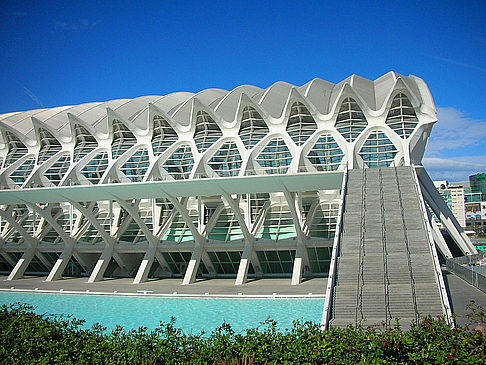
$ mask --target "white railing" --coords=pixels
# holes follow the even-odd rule
[[[341,199],[339,204],[339,208],[332,252],[326,291],[325,302],[321,325],[321,329],[325,330],[329,328],[329,324],[332,306],[331,305],[334,299],[333,296],[333,292],[335,284],[337,265],[337,260],[339,253],[339,248],[341,236],[342,235],[341,230],[343,218],[343,214],[347,185],[347,180],[348,170],[346,169],[343,174],[343,180],[341,190]]]

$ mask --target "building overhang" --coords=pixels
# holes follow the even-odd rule
[[[224,192],[230,194],[271,193],[288,191],[289,192],[299,192],[323,190],[341,190],[343,172],[332,172],[317,172],[277,175],[254,176],[166,181],[157,181],[134,183],[121,183],[101,185],[48,187],[10,190],[0,191],[0,204],[50,203],[69,202],[102,201],[119,199],[124,200],[199,196],[215,196],[220,195]]]

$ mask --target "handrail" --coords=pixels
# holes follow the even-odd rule
[[[340,244],[342,236],[341,228],[343,220],[344,210],[347,188],[347,182],[348,170],[344,169],[343,180],[341,190],[341,198],[339,206],[338,214],[332,253],[326,292],[324,310],[320,328],[325,330],[329,328],[332,307],[334,307],[334,297],[333,292],[335,284],[337,269],[337,261],[340,249]]]
[[[382,174],[382,169],[378,167],[379,187],[380,204],[381,216],[382,244],[382,250],[384,273],[384,288],[385,300],[386,320],[386,324],[390,324],[391,314],[389,299],[389,287],[388,268],[388,264],[387,257],[388,255],[386,243],[386,230],[385,225],[386,221],[386,217],[384,205],[383,187]]]
[[[362,192],[361,197],[361,205],[360,210],[361,214],[360,237],[359,253],[358,258],[358,263],[357,288],[358,290],[357,295],[357,299],[355,320],[355,324],[358,325],[358,313],[360,313],[360,320],[364,319],[363,318],[362,301],[363,295],[364,275],[363,271],[364,247],[365,223],[366,205],[366,188],[367,184],[366,175],[366,168],[363,168],[362,177],[362,181],[363,183],[361,188]]]
[[[402,193],[400,186],[398,175],[396,166],[394,167],[395,177],[398,191],[400,208],[402,218],[404,235],[405,244],[406,248],[408,265],[409,269],[410,278],[412,293],[412,298],[414,307],[415,317],[418,322],[418,310],[416,298],[415,285],[415,280],[413,274],[413,269],[411,259],[411,255],[409,247],[407,228],[405,222],[404,210],[403,206]]]
[[[446,320],[448,323],[453,325],[452,314],[445,285],[443,279],[436,249],[435,248],[434,242],[432,234],[428,220],[428,216],[426,212],[425,201],[423,197],[420,189],[420,185],[417,174],[415,169],[415,165],[413,165],[409,168],[411,168],[414,179],[415,187],[419,197],[420,205],[423,214],[423,222],[427,232],[427,236],[428,240],[429,248],[433,258],[433,264],[437,282],[439,289],[443,311],[445,314]]]

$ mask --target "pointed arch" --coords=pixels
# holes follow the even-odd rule
[[[37,164],[39,165],[46,161],[53,156],[58,152],[61,151],[62,147],[59,141],[53,136],[51,132],[44,128],[38,128],[38,131],[40,143],[40,151],[39,149]]]
[[[401,138],[405,139],[409,137],[413,132],[419,121],[416,114],[414,109],[408,97],[404,93],[400,92],[394,97],[389,110],[386,120],[386,124],[398,134]]]
[[[164,152],[168,148],[178,140],[178,136],[176,132],[168,122],[165,118],[158,114],[153,116],[153,133],[151,142],[154,155],[158,156]]]
[[[129,130],[125,124],[118,119],[114,119],[112,123],[113,131],[113,138],[111,146],[112,150],[112,158],[116,159],[137,143],[137,140],[134,134]]]
[[[359,154],[367,167],[389,167],[392,163],[397,152],[397,149],[393,143],[388,137],[384,131],[376,130],[370,133],[360,150]]]
[[[310,136],[317,130],[317,125],[313,117],[305,105],[301,102],[294,102],[291,107],[290,112],[289,118],[286,130],[289,135],[295,143],[299,146],[305,143]]]
[[[203,111],[198,111],[196,115],[196,126],[193,138],[199,152],[202,153],[213,144],[222,136],[222,131],[212,117],[207,113]]]
[[[208,162],[208,165],[221,177],[238,176],[242,163],[242,159],[235,141],[229,141],[224,143],[223,143],[216,153],[214,154]]]
[[[89,153],[93,150],[98,147],[98,143],[94,136],[89,132],[86,128],[79,124],[74,124],[75,146],[74,145],[73,162],[75,163],[79,161]]]
[[[243,143],[248,150],[254,147],[264,136],[268,135],[269,131],[268,127],[260,113],[254,108],[250,106],[247,106],[243,108],[240,127],[238,134]]]
[[[21,142],[19,138],[13,133],[9,131],[5,131],[4,134],[8,148],[8,151],[5,157],[3,168],[5,168],[9,166],[16,161],[28,153],[28,149],[23,142]]]
[[[353,142],[366,127],[368,123],[364,114],[362,110],[354,99],[348,96],[342,103],[335,123],[335,127],[348,142]]]

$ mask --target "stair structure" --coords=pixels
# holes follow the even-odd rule
[[[348,171],[347,192],[344,208],[341,237],[337,261],[335,285],[330,306],[330,325],[341,326],[360,324],[366,326],[384,323],[394,325],[394,318],[400,318],[401,328],[408,328],[411,321],[425,315],[444,315],[443,304],[437,275],[426,229],[422,210],[413,172],[411,167],[385,167],[387,168],[355,169]]]

